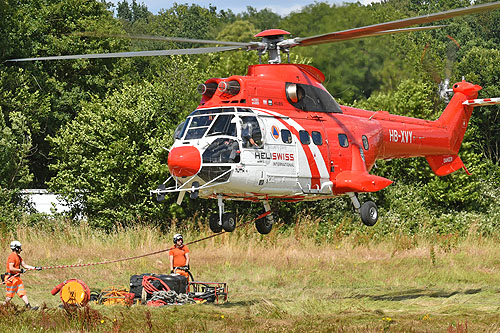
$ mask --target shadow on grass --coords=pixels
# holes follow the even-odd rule
[[[375,295],[359,294],[348,297],[345,297],[346,299],[353,298],[357,299],[366,298],[377,301],[401,301],[414,299],[422,297],[441,298],[448,298],[457,295],[468,295],[475,294],[479,293],[483,289],[479,288],[477,289],[470,289],[463,291],[455,291],[451,292],[441,291],[432,291],[420,289],[416,289],[403,292],[390,293],[390,294]]]

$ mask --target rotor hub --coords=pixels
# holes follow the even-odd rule
[[[282,43],[285,41],[284,36],[290,34],[289,32],[281,29],[269,29],[259,33],[254,36],[257,37],[261,37],[263,46],[258,48],[259,57],[259,61],[261,64],[261,56],[267,52],[269,57],[268,62],[270,64],[281,64],[281,52],[289,54],[289,49],[290,47]],[[289,55],[288,57],[288,63],[289,61]]]

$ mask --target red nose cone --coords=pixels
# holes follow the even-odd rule
[[[168,156],[168,166],[170,171],[174,176],[181,177],[187,177],[192,176],[198,173],[201,167],[201,157],[200,153],[198,149],[192,146],[180,146],[172,149]]]

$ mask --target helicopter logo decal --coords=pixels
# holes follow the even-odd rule
[[[271,131],[272,137],[276,140],[280,139],[279,138],[279,133],[278,129],[274,124],[271,128]]]

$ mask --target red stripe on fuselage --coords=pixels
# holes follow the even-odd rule
[[[261,109],[258,110],[273,116],[285,126],[289,130],[296,136],[297,140],[302,146],[306,155],[311,172],[311,188],[317,186],[318,189],[320,189],[320,174],[319,169],[315,160],[312,152],[309,146],[301,143],[300,140],[298,131],[291,125],[287,124],[284,120],[277,116],[271,113]],[[300,169],[300,164],[299,167]]]

